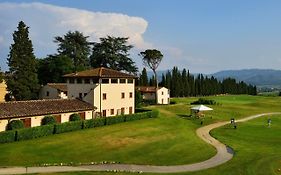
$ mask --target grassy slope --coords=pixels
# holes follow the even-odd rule
[[[174,99],[180,104],[167,106],[157,106],[161,111],[161,117],[157,119],[151,119],[101,128],[64,134],[20,143],[0,145],[0,149],[6,153],[11,152],[15,149],[20,148],[25,151],[30,147],[30,152],[21,155],[18,160],[13,156],[0,154],[0,159],[1,165],[7,164],[11,165],[32,164],[46,158],[49,161],[56,161],[62,159],[67,162],[74,157],[88,162],[89,158],[97,160],[109,160],[119,161],[127,163],[156,164],[178,164],[194,162],[214,154],[214,150],[197,139],[194,133],[195,129],[200,126],[199,120],[195,120],[185,117],[190,106],[189,102],[194,101],[195,97],[186,99]],[[272,118],[273,125],[270,129],[265,126],[266,122],[264,118],[251,121],[244,124],[239,124],[237,130],[235,130],[223,127],[212,132],[213,135],[223,142],[233,147],[236,152],[234,159],[227,163],[218,167],[200,172],[192,173],[180,173],[183,174],[280,174],[276,169],[281,168],[280,134],[281,116]],[[210,106],[216,110],[206,113],[205,124],[214,122],[220,120],[229,120],[232,116],[239,118],[259,113],[266,112],[281,111],[280,98],[276,97],[228,96],[208,97],[214,99],[222,105]],[[65,147],[54,152],[53,149],[46,153],[48,145],[54,147]],[[81,146],[77,140],[81,142],[81,138],[88,140],[83,143],[90,142],[89,146]],[[36,160],[27,161],[21,157],[27,155]],[[105,174],[104,172],[100,173],[74,173],[66,173],[67,174]],[[72,152],[73,148],[81,152],[75,151],[75,156]],[[67,158],[58,158],[61,156],[67,156]],[[131,173],[116,173],[120,175]],[[22,151],[16,151],[15,155]],[[81,155],[86,156],[81,159]],[[117,174],[115,173],[105,173],[108,174]],[[33,154],[34,147],[36,148]]]
[[[225,164],[214,168],[202,171],[190,173],[180,173],[178,174],[187,175],[191,174],[194,175],[218,175],[216,174],[225,175],[235,175],[239,174],[244,175],[260,175],[281,174],[281,171],[277,171],[281,168],[281,117],[280,115],[276,116],[271,116],[272,121],[272,125],[269,129],[267,126],[267,119],[269,116],[249,121],[245,123],[239,123],[237,130],[235,130],[229,126],[225,126],[214,130],[210,133],[224,143],[231,146],[235,150],[235,154],[234,158]],[[124,175],[135,174],[133,173],[115,173],[93,172],[75,172],[73,173],[58,173],[55,175],[99,175],[103,174],[110,175],[116,174],[120,175]],[[147,174],[152,174],[150,173],[144,173]]]
[[[115,161],[125,163],[145,164],[166,165],[191,163],[204,160],[215,154],[215,149],[202,141],[195,134],[196,125],[176,116],[168,111],[161,109],[161,113],[160,117],[155,119],[150,119],[113,125],[99,128],[85,130],[57,135],[47,137],[34,140],[8,144],[1,144],[0,147],[1,152],[0,157],[0,166],[17,165],[26,165],[30,166],[38,164],[47,163],[74,162],[90,162]]]

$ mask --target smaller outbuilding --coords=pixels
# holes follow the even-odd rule
[[[7,85],[4,79],[0,84],[0,102],[5,102],[5,96],[8,92],[7,89]]]
[[[67,93],[67,84],[65,83],[48,83],[47,85],[43,86],[40,90],[39,95],[39,99],[66,99],[68,98]]]
[[[169,104],[170,102],[170,90],[165,87],[158,87],[157,91],[156,88],[157,87],[149,86],[137,86],[136,89],[137,91],[141,92],[144,101],[145,100],[151,101],[156,99],[156,92],[157,94],[157,104]]]
[[[48,115],[51,115],[55,117],[58,124],[59,123],[68,122],[70,115],[76,113],[80,115],[81,119],[85,120],[88,119],[94,118],[94,114],[93,112],[95,108],[90,104],[80,100],[76,99],[49,99],[45,100],[40,100],[20,101],[8,102],[4,103],[0,103],[0,131],[5,131],[8,123],[13,120],[22,120],[25,127],[31,127],[40,126],[43,118]]]

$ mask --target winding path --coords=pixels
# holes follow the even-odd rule
[[[223,122],[220,122],[208,125],[197,129],[196,132],[198,136],[206,142],[214,146],[217,150],[217,154],[211,158],[207,160],[202,162],[184,165],[161,166],[145,165],[116,164],[103,164],[97,165],[75,166],[60,166],[38,167],[14,167],[0,168],[0,174],[18,174],[41,173],[61,172],[86,171],[116,171],[141,172],[164,173],[190,172],[195,171],[202,170],[214,167],[222,164],[232,159],[234,152],[230,147],[228,147],[211,136],[209,133],[212,129],[220,127],[230,123],[227,121]],[[255,115],[241,119],[237,120],[237,122],[243,122],[267,115],[281,114],[280,112],[276,113],[266,113]]]

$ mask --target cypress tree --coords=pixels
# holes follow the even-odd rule
[[[23,21],[20,21],[17,28],[18,30],[13,33],[13,39],[14,43],[10,46],[10,52],[7,59],[9,68],[7,79],[7,88],[10,92],[12,96],[14,96],[16,100],[24,100],[37,99],[38,93],[39,88],[37,75],[36,70],[36,61],[35,56],[33,52],[33,46],[31,41],[29,38],[29,30],[28,32],[29,27],[27,27]]]
[[[148,79],[147,72],[145,68],[143,68],[140,78],[140,86],[147,86],[148,84]]]
[[[165,87],[169,89],[171,89],[172,80],[171,77],[171,73],[169,69],[168,72],[166,74],[166,82]]]

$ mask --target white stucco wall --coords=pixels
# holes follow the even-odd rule
[[[170,102],[170,98],[169,89],[168,89],[164,87],[163,87],[159,89],[158,88],[157,95],[157,99],[158,97],[157,102],[159,104],[169,104]]]
[[[86,112],[85,113],[85,118],[86,120],[94,118],[93,117],[93,112],[91,111],[78,111],[76,112],[67,113],[55,114],[50,114],[53,115],[61,115],[61,123],[68,122],[69,120],[69,116],[74,113]],[[43,116],[39,116],[25,117],[26,118],[31,118],[31,127],[41,126],[41,122],[42,120],[45,116],[45,115]],[[0,120],[0,132],[6,130],[6,127],[8,123],[8,119],[2,119],[4,120]],[[24,117],[23,117],[21,118],[15,118],[10,120],[17,120],[24,119]]]
[[[8,120],[6,119],[4,120],[0,120],[0,132],[3,131],[7,130],[6,129],[7,123],[8,125]]]
[[[7,86],[5,81],[4,79],[2,83],[0,83],[0,102],[5,102],[5,95],[9,92],[7,90]]]
[[[127,79],[125,84],[119,84],[121,83],[115,84],[110,84],[112,83],[106,84],[102,84],[97,86],[94,91],[94,104],[97,108],[96,112],[103,112],[103,110],[106,110],[106,116],[111,116],[120,115],[121,113],[121,108],[124,108],[124,114],[129,114],[129,108],[132,107],[132,113],[134,113],[135,109],[135,86],[134,84],[135,80],[133,80],[133,83],[129,83],[128,84]],[[103,100],[103,93],[106,93],[106,100]],[[121,93],[125,93],[125,98],[121,98]],[[113,115],[111,115],[111,109],[115,109]],[[130,93],[132,93],[132,98],[129,97]],[[100,95],[101,94],[101,106],[100,103]],[[100,93],[100,89],[101,89],[101,93]]]
[[[60,92],[56,89],[47,85],[43,86],[40,90],[39,95],[39,99],[66,99],[67,97],[65,93],[61,92]],[[47,96],[47,92],[49,92],[49,96]]]
[[[69,83],[68,79],[67,81],[68,97],[69,98],[79,98],[79,93],[82,93],[82,99],[87,102],[94,105],[94,101],[93,98],[94,96],[93,91],[98,85],[99,84],[94,84],[92,80],[91,79],[90,84],[84,84],[84,79],[83,79],[81,84],[77,84],[76,78],[74,84]],[[86,96],[84,95],[87,94]]]
[[[106,116],[114,116],[118,114],[118,110],[119,110],[119,114],[121,114],[121,108],[124,108],[124,114],[129,114],[129,110],[130,106],[132,109],[132,113],[134,113],[135,100],[135,84],[134,86],[135,80],[133,80],[133,83],[128,83],[127,79],[126,78],[126,83],[120,83],[119,79],[118,78],[118,83],[111,83],[111,79],[109,79],[109,83],[107,84],[102,83],[101,86],[98,84],[93,83],[92,79],[91,78],[90,84],[84,84],[84,80],[82,78],[82,82],[81,84],[77,84],[76,78],[74,82],[75,83],[72,84],[71,85],[67,79],[68,94],[68,98],[78,98],[79,96],[79,92],[83,94],[83,96],[82,100],[87,102],[98,108],[97,109],[96,112],[103,112],[103,110],[106,110]],[[107,99],[103,101],[103,93],[107,93],[106,94]],[[121,97],[121,92],[125,93],[125,97],[123,100]],[[115,113],[111,114],[111,113],[111,109],[113,109]],[[132,95],[132,98],[129,97],[131,91]],[[88,94],[84,97],[84,93]],[[101,99],[101,104],[100,102]]]

